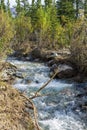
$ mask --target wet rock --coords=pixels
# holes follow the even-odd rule
[[[47,62],[47,64],[50,68],[54,63],[55,65],[55,61],[53,60],[51,60]]]
[[[35,81],[38,85],[39,81],[38,80]]]
[[[58,68],[57,64],[53,64],[51,68],[50,67],[51,71],[54,71],[55,72]]]
[[[86,82],[87,82],[87,77],[84,77],[86,76],[82,74],[78,74],[74,77],[73,78],[74,81],[79,83]]]
[[[34,58],[41,58],[41,50],[38,48],[34,48],[31,53],[31,57]]]
[[[60,64],[59,66],[56,64],[54,64],[53,66],[52,64],[51,71],[55,72],[54,73],[58,70],[59,73],[57,75],[58,78],[70,78],[76,75],[75,71],[71,66],[64,64]]]
[[[26,84],[30,84],[32,81],[29,79],[24,79],[24,83]]]
[[[74,76],[75,76],[75,72],[73,70],[69,69],[62,71],[60,71],[57,75],[57,77],[61,79],[62,78],[70,78]]]
[[[65,64],[61,64],[58,66],[58,70],[59,72],[67,70],[72,70],[74,69],[70,66]]]
[[[16,72],[16,74],[15,72],[13,76],[17,77],[18,78],[24,78],[21,72]]]
[[[13,82],[15,78],[14,77],[15,72],[16,74],[17,68],[14,64],[13,64],[6,62],[2,63],[0,63],[2,68],[1,70],[0,77],[1,81],[3,81],[11,83]]]
[[[58,56],[59,55],[55,52],[51,52],[51,53],[47,55],[48,60],[49,59],[52,59]]]
[[[85,93],[80,93],[75,96],[81,98],[82,98],[82,97],[87,95],[87,92],[83,92]]]

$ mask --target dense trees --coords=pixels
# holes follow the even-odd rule
[[[87,0],[85,0],[84,3],[84,14],[86,18],[87,16]]]
[[[2,10],[6,11],[5,0],[0,0],[0,9],[4,9]]]
[[[63,22],[67,20],[67,19],[72,20],[70,19],[75,19],[75,14],[74,1],[72,0],[58,0],[57,3],[57,7],[58,17],[62,23]]]
[[[0,10],[0,54],[2,52],[6,53],[5,52],[9,50],[9,44],[13,38],[15,33],[14,28],[14,24],[12,23],[12,19],[9,17],[7,13],[6,13],[2,10]]]
[[[81,22],[80,14],[83,10],[84,8],[84,14],[86,18],[87,16],[87,0],[84,0],[84,2],[81,0],[59,0],[55,1],[49,0],[44,0],[44,4],[43,5],[41,0],[36,0],[38,1],[32,0],[32,2],[30,6],[28,0],[15,0],[16,4],[15,9],[16,10],[15,17],[12,17],[12,15],[10,9],[10,4],[9,0],[7,0],[7,4],[6,5],[4,0],[0,0],[0,12],[4,12],[2,13],[0,13],[0,45],[3,41],[4,44],[9,42],[10,41],[14,41],[14,45],[18,45],[23,44],[25,45],[25,43],[35,45],[51,48],[61,46],[65,46],[70,44],[73,32],[74,26],[79,26],[75,23],[78,23],[78,18]],[[12,33],[9,35],[7,34]],[[4,21],[4,22],[1,21],[5,20]],[[6,23],[5,21],[6,19]]]

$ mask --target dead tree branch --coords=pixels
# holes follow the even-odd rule
[[[40,88],[34,93],[36,94],[29,99],[33,99],[39,96],[38,93],[48,85],[54,78],[58,73],[58,69],[53,76],[52,76],[50,80],[49,80]]]

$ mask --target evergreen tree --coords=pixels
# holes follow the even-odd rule
[[[45,0],[45,7],[50,7],[52,4],[52,0]]]
[[[74,19],[75,17],[75,12],[74,5],[74,1],[72,0],[58,0],[56,5],[57,7],[57,11],[58,17],[62,23],[63,22],[67,20],[65,19]]]
[[[10,16],[11,16],[10,5],[10,4],[9,0],[7,0],[7,11],[9,15]]]
[[[0,54],[2,52],[6,53],[4,52],[7,51],[9,49],[9,45],[11,41],[14,36],[15,32],[13,22],[11,18],[10,18],[8,14],[3,11],[0,10]]]
[[[0,3],[0,8],[4,10],[5,12],[6,10],[5,1],[3,0],[1,0]]]
[[[85,0],[84,3],[84,16],[87,17],[87,0]]]
[[[76,10],[75,9],[76,17],[77,19],[79,17],[79,13],[80,9],[83,9],[83,1],[81,0],[75,0]]]
[[[16,5],[17,3],[16,10],[17,16],[20,14],[21,10],[21,5],[20,0],[16,0]]]
[[[76,0],[76,18],[78,18],[79,12],[79,0]]]
[[[41,0],[37,0],[37,7],[39,8],[41,5]]]
[[[21,4],[21,8],[24,9],[22,10],[26,12],[29,8],[29,4],[28,0],[21,0],[20,2]]]
[[[32,0],[32,6],[34,6],[35,2],[35,0]]]

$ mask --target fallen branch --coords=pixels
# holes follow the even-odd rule
[[[41,130],[41,129],[38,123],[37,118],[37,111],[35,106],[32,100],[31,99],[42,96],[47,96],[51,94],[43,95],[39,95],[38,93],[48,85],[58,73],[58,71],[56,71],[56,72],[51,78],[51,79],[46,82],[42,87],[38,89],[33,97],[29,98],[23,94],[21,92],[20,95],[26,99],[28,101],[29,101],[33,109],[34,113],[35,126],[37,130]]]
[[[31,99],[24,95],[20,93],[20,95],[26,99],[26,100],[30,102],[33,108],[34,114],[35,126],[37,130],[41,130],[41,129],[38,123],[37,118],[37,111],[35,106]]]
[[[49,80],[40,88],[35,92],[34,96],[30,97],[30,99],[34,99],[34,98],[38,97],[38,93],[48,85],[58,73],[58,69],[53,76],[52,76],[50,80]]]

